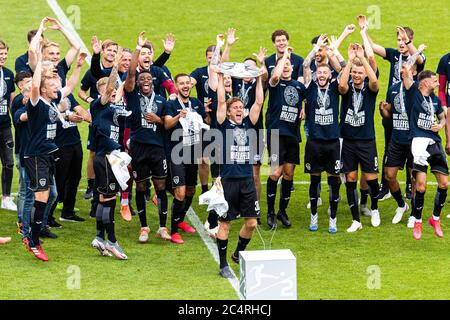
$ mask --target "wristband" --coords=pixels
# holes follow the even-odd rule
[[[141,51],[142,49],[142,47],[138,45],[136,46],[136,50]]]
[[[409,45],[412,41],[410,39],[409,41],[404,44]]]

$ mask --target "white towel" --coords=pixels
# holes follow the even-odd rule
[[[430,138],[420,137],[415,137],[417,138],[413,138],[411,146],[411,151],[414,158],[414,163],[420,165],[424,166],[428,166],[429,164],[427,160],[430,155],[426,150],[427,150],[428,146],[434,144],[435,142],[434,140]]]
[[[127,183],[130,179],[130,175],[128,170],[128,166],[131,162],[131,158],[128,154],[124,152],[120,152],[119,150],[115,150],[106,156],[110,164],[115,177],[122,189],[122,190],[126,190],[128,187]]]
[[[227,202],[224,197],[224,193],[220,178],[217,178],[212,188],[207,192],[199,196],[199,205],[208,205],[207,211],[211,211],[213,210],[218,214],[219,218],[225,216],[228,211],[229,207]]]
[[[184,132],[187,133],[189,132],[189,129],[192,123],[196,131],[198,131],[198,132],[202,129],[208,130],[211,128],[206,124],[204,123],[202,118],[200,114],[196,112],[191,111],[187,113],[186,117],[182,118],[179,120]]]

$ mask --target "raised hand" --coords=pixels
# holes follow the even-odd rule
[[[260,65],[264,64],[266,56],[267,50],[264,48],[262,47],[261,46],[258,54],[253,53],[253,54],[256,58]]]
[[[237,30],[233,28],[229,28],[227,34],[227,45],[231,46],[240,38],[236,38],[235,36],[235,32]]]
[[[45,26],[48,21],[48,17],[44,17],[41,21],[39,28],[43,33],[46,29],[46,27]]]
[[[364,59],[364,50],[362,46],[358,44],[355,44],[356,55],[360,60]]]
[[[173,34],[169,33],[163,41],[164,51],[168,54],[170,54],[173,50],[174,49],[176,40]]]
[[[50,17],[46,17],[48,22],[49,22],[53,25],[48,26],[49,29],[55,30],[59,30],[63,27],[62,26],[59,21],[55,19]]]
[[[145,44],[147,40],[144,36],[145,36],[145,31],[143,31],[139,33],[138,38],[138,42],[137,40],[138,46],[143,47]]]
[[[349,61],[353,61],[355,59],[356,55],[356,49],[355,44],[351,43],[349,46],[348,51],[348,59]]]
[[[331,35],[330,40],[330,46],[329,44],[330,49],[334,51],[336,48],[337,50],[337,40],[339,40],[335,37],[337,36]]]
[[[427,46],[425,44],[421,44],[418,48],[418,51],[422,53],[423,51],[427,49]]]
[[[81,67],[84,63],[87,56],[87,53],[83,52],[81,52],[78,57],[77,63],[77,67]]]
[[[327,45],[328,41],[328,39],[326,35],[327,34],[321,34],[316,44],[319,48]]]
[[[368,23],[365,16],[363,15],[359,15],[357,18],[359,25],[359,26],[361,29],[368,26]]]
[[[224,35],[222,34],[218,34],[216,37],[216,44],[218,47],[222,47],[224,44]]]
[[[351,25],[347,25],[344,30],[344,32],[347,36],[351,34],[355,31],[356,28],[354,24],[349,24]]]
[[[101,51],[101,44],[98,40],[96,36],[93,36],[91,39],[91,43],[92,49],[94,54],[99,54]]]
[[[114,66],[118,66],[120,63],[122,59],[123,55],[123,48],[119,46],[118,49],[118,51],[115,57],[114,64]]]

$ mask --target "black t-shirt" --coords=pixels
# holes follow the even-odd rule
[[[178,140],[173,141],[173,134],[175,130],[179,129],[183,130],[181,123],[178,121],[176,125],[170,130],[168,130],[168,134],[170,139],[170,143],[169,143],[171,152],[176,145],[182,143],[183,147],[183,153],[179,156],[183,156],[185,151],[190,148],[190,154],[192,159],[194,156],[194,150],[195,146],[201,144],[200,131],[193,128],[189,128],[187,132],[183,132],[183,135],[179,136]],[[203,104],[197,98],[189,97],[189,103],[184,103],[181,105],[178,99],[174,100],[167,101],[166,115],[173,117],[177,116],[181,110],[186,108],[190,109],[190,112],[197,112],[204,120],[207,116]]]
[[[300,121],[299,117],[302,106],[302,101],[305,97],[306,89],[303,84],[295,80],[280,80],[278,84],[274,87],[269,85],[269,98],[268,107],[266,113],[266,128],[269,135],[272,129],[278,129],[281,136],[290,136],[295,138],[299,141],[301,141],[300,131],[299,129]]]
[[[252,155],[252,148],[248,131],[250,129],[256,129],[251,122],[249,117],[245,117],[240,125],[232,122],[227,118],[225,119],[223,123],[218,125],[223,137],[223,148],[222,148],[225,161],[221,166],[220,175],[223,178],[236,178],[251,177],[253,176]],[[232,134],[226,132],[232,130]]]
[[[25,52],[25,53],[17,58],[15,62],[15,72],[18,73],[22,71],[27,72],[31,74],[33,74],[33,72],[30,67],[29,65],[29,61],[28,52]]]
[[[409,104],[411,109],[409,117],[410,121],[410,135],[409,137],[411,140],[416,137],[421,137],[430,138],[437,142],[441,141],[439,134],[431,130],[431,126],[436,122],[437,116],[443,112],[440,101],[434,94],[426,97],[420,91],[417,83],[414,83],[409,90],[406,90],[406,98],[407,104]]]
[[[5,67],[0,68],[0,129],[11,128],[11,121],[10,116],[8,110],[10,103],[11,94],[15,92],[14,76],[13,72]]]
[[[62,92],[58,91],[58,98],[50,102],[44,100],[40,98],[35,106],[32,105],[31,98],[28,103],[27,108],[28,120],[27,124],[29,135],[28,143],[25,148],[25,157],[37,156],[52,153],[58,149],[54,141],[56,136],[58,116],[59,116],[58,104],[60,104],[62,100]]]
[[[440,59],[437,69],[437,74],[446,76],[447,80],[447,87],[445,88],[447,100],[447,106],[450,106],[450,53],[449,53],[445,55]]]
[[[378,92],[371,91],[369,87],[369,82],[365,81],[362,90],[359,90],[353,87],[353,83],[349,80],[349,89],[346,94],[342,96],[340,118],[340,123],[341,137],[350,140],[371,140],[375,139],[374,120],[374,114],[376,99]]]
[[[60,76],[61,82],[61,86],[64,87],[66,86],[66,80],[67,74],[70,69],[70,68],[67,64],[66,59],[64,58],[58,63],[56,67],[59,78]]]
[[[389,48],[385,48],[386,53],[386,57],[384,59],[390,62],[390,71],[388,87],[389,89],[392,85],[401,81],[402,79],[400,74],[401,70],[401,64],[407,61],[408,56],[401,55],[397,49]],[[424,70],[425,62],[426,57],[422,53],[422,58],[424,59],[424,63],[420,65],[417,63],[417,74]],[[414,80],[416,80],[417,75]]]
[[[300,56],[297,55],[293,53],[291,53],[291,55],[290,59],[293,69],[292,76],[290,77],[294,80],[298,80],[298,78],[303,76],[303,63],[304,59]],[[276,54],[272,54],[272,55],[267,58],[266,57],[265,64],[266,65],[268,72],[269,76],[269,80],[270,78],[274,69],[276,66]]]
[[[79,144],[81,141],[80,134],[76,123],[69,121],[65,121],[64,125],[61,121],[57,121],[57,130],[56,135],[55,142],[58,147],[59,148],[73,146]],[[71,94],[63,100],[63,103],[67,103],[67,110],[71,111],[73,112],[75,107],[80,106],[80,105],[76,100],[72,94]]]
[[[338,89],[338,83],[334,78],[326,89],[320,89],[315,81],[311,82],[306,91],[305,107],[306,117],[306,125],[308,128],[308,139],[315,140],[334,140],[339,138],[339,99],[340,95]]]
[[[129,93],[125,91],[125,98],[127,102],[127,110],[133,112],[127,120],[127,123],[131,130],[130,135],[131,141],[135,141],[143,144],[154,145],[162,147],[164,146],[164,130],[163,126],[154,123],[150,123],[145,120],[144,115],[146,112],[150,112],[154,113],[161,118],[165,115],[166,100],[162,97],[154,93],[150,96],[146,96],[142,95],[137,87],[135,87],[134,91]]]
[[[189,75],[196,80],[196,85],[197,97],[201,102],[206,103],[205,98],[207,98],[209,93],[209,86],[208,81],[209,77],[208,72],[208,66],[196,69]]]
[[[13,121],[14,128],[15,154],[20,154],[22,143],[23,132],[27,130],[27,126],[26,122],[20,122],[20,115],[26,111],[25,106],[23,103],[23,96],[20,92],[14,99],[12,103],[11,110],[10,110]],[[16,114],[18,110],[22,110],[17,115]]]
[[[84,91],[89,91],[89,96],[94,99],[97,99],[99,95],[98,91],[96,86],[97,80],[92,74],[90,70],[91,69],[88,69],[83,77],[81,81],[81,89]]]
[[[392,141],[398,144],[406,145],[410,143],[409,138],[410,131],[408,114],[410,113],[410,109],[411,105],[407,103],[405,97],[406,91],[403,85],[403,82],[399,82],[389,88],[386,101],[388,103],[391,105],[391,109],[393,128],[391,140]]]
[[[118,109],[109,103],[102,105],[100,97],[95,100],[91,102],[90,109],[92,117],[93,135],[95,140],[96,154],[100,156],[104,156],[112,151],[120,149],[119,140],[119,121],[118,123],[119,113]]]

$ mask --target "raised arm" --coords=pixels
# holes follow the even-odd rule
[[[36,52],[36,65],[32,80],[31,89],[30,100],[31,104],[33,107],[37,105],[39,101],[40,95],[40,91],[42,76],[42,54],[40,46],[39,46],[37,51]]]
[[[339,81],[339,85],[338,88],[340,94],[343,95],[347,93],[349,89],[348,83],[353,62],[356,57],[356,55],[355,44],[350,44],[348,50],[348,62],[341,74]]]
[[[339,49],[339,48],[344,40],[355,31],[355,26],[354,24],[350,24],[345,27],[343,31],[339,37],[335,42],[334,50],[335,49]]]
[[[60,22],[53,18],[47,17],[48,21],[52,23],[52,25],[48,27],[49,29],[58,30],[61,32],[68,42],[70,46],[69,50],[66,54],[65,59],[68,67],[69,65],[69,68],[76,58],[79,50],[80,50],[80,44],[72,34],[62,26]]]
[[[227,34],[227,40],[225,48],[221,58],[221,61],[219,62],[226,62],[230,61],[230,56],[231,48],[235,42],[240,38],[238,38],[235,37],[235,33],[236,29],[232,28],[229,28]]]
[[[120,60],[121,60],[122,54],[121,52],[118,52],[116,56],[110,76],[109,76],[105,94],[101,96],[101,103],[102,105],[106,105],[111,99],[111,97],[115,89],[117,83],[118,73],[118,68]]]
[[[130,66],[126,80],[124,86],[124,90],[127,92],[131,92],[134,90],[136,83],[136,74],[139,61],[139,56],[142,48],[145,44],[147,40],[148,39],[144,38],[145,32],[141,32],[138,37],[137,45],[132,57],[130,64]]]
[[[284,52],[282,58],[277,62],[276,66],[272,72],[272,75],[269,81],[269,85],[273,87],[274,87],[279,83],[285,64],[292,51],[292,47],[288,47]]]
[[[378,80],[374,71],[364,56],[364,50],[361,45],[357,45],[356,54],[359,59],[362,63],[364,67],[366,73],[369,80],[369,89],[373,92],[378,92],[379,88],[379,85]]]
[[[226,104],[225,89],[224,85],[223,74],[222,73],[218,73],[218,80],[217,95],[218,101],[216,115],[218,124],[222,124],[225,120],[226,116]]]
[[[408,90],[411,88],[414,83],[413,75],[412,74],[411,69],[411,65],[410,65],[406,63],[402,65],[402,70],[401,75],[402,73],[403,82],[405,89]]]
[[[249,114],[249,118],[253,125],[256,125],[259,119],[261,111],[261,109],[264,103],[264,97],[263,84],[262,75],[265,73],[267,73],[267,69],[265,67],[261,67],[261,72],[263,72],[257,79],[257,81],[255,101],[250,110]]]
[[[81,54],[80,52],[77,62],[76,67],[68,81],[67,80],[66,86],[63,91],[64,97],[68,96],[68,95],[74,91],[76,85],[77,85],[80,75],[82,66],[84,63],[87,56],[87,54],[83,52]]]
[[[216,38],[216,47],[211,60],[210,66],[208,69],[208,86],[214,91],[216,91],[218,86],[218,75],[216,71],[216,70],[219,71],[216,67],[218,64],[220,60],[220,51],[224,43],[224,36],[223,34],[219,34]]]
[[[263,89],[268,79],[268,72],[266,67],[265,64],[266,55],[267,51],[265,48],[262,47],[261,46],[258,54],[253,53],[253,54],[258,62],[259,62],[259,66],[264,69],[264,73],[261,75],[263,84]]]
[[[98,40],[96,36],[91,37],[91,44],[93,53],[91,63],[90,70],[93,77],[97,80],[98,80],[104,76],[103,72],[101,68],[101,58],[100,54],[101,50],[101,44]]]
[[[368,29],[368,23],[365,16],[364,15],[360,15],[357,17],[361,30],[364,29],[366,30],[365,34],[366,32],[367,39],[371,46],[375,54],[376,54],[384,58],[386,57],[386,51],[384,47],[374,43],[367,31]]]
[[[173,50],[175,45],[176,40],[173,34],[169,33],[163,41],[164,50],[162,54],[154,61],[154,65],[158,66],[159,67],[163,67],[167,61],[168,61]]]
[[[369,63],[374,72],[376,72],[378,68],[373,49],[369,40],[367,31],[368,29],[367,25],[364,25],[360,32],[362,38],[365,52]]]
[[[310,66],[315,57],[316,53],[320,50],[321,47],[326,46],[327,42],[327,38],[325,34],[322,34],[314,45],[312,50],[311,51],[305,59],[303,63],[303,71],[304,83],[305,87],[309,86],[312,79],[312,74]]]
[[[29,65],[32,70],[35,70],[37,62],[37,52],[42,49],[41,48],[41,39],[43,34],[45,30],[45,23],[49,20],[45,16],[41,21],[40,25],[36,34],[31,41],[29,46],[28,53],[29,61]]]

